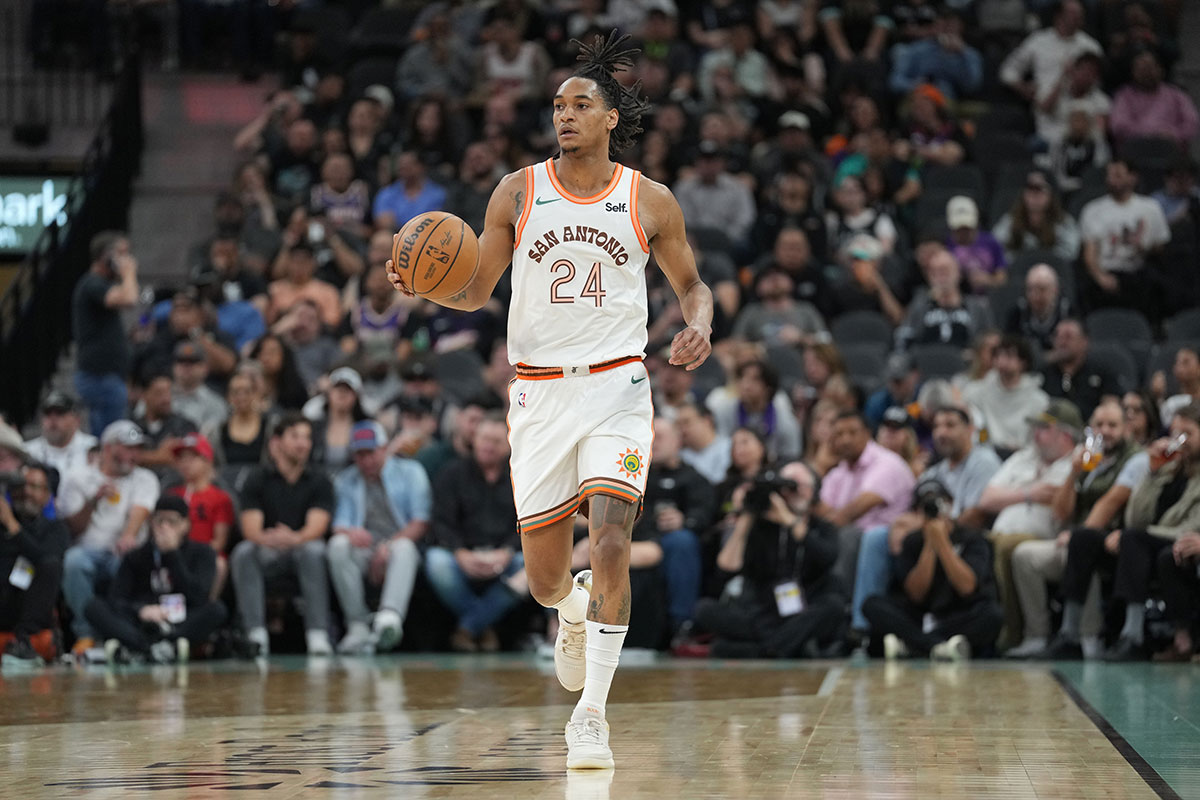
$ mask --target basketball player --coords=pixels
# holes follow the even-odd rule
[[[629,565],[631,533],[644,490],[652,439],[652,403],[643,357],[647,341],[646,266],[651,249],[678,296],[688,326],[673,338],[669,363],[697,369],[711,353],[712,294],[699,277],[678,203],[668,189],[611,159],[632,144],[647,105],[612,77],[617,70],[631,65],[635,50],[622,50],[615,31],[604,41],[582,48],[582,66],[557,89],[553,117],[560,155],[502,178],[490,200],[482,233],[477,277],[464,291],[441,304],[469,311],[483,306],[511,261],[514,271],[507,343],[518,376],[510,386],[511,471],[530,591],[541,605],[558,610],[560,626],[555,648],[556,675],[567,690],[584,690],[566,729],[569,768],[612,768],[605,704],[630,619]],[[592,571],[571,579],[573,518],[578,511],[588,517]],[[388,261],[390,279],[402,291],[409,291]]]

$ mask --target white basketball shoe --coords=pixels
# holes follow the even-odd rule
[[[566,624],[559,615],[559,626],[554,648],[555,673],[561,685],[569,691],[581,691],[584,685],[586,674],[586,625],[584,620],[574,624]],[[591,585],[591,570],[583,570],[575,577],[574,584],[583,588],[590,593]]]
[[[610,769],[614,767],[613,755],[609,745],[609,726],[606,720],[589,716],[581,720],[568,722],[565,731],[568,750],[567,769]]]

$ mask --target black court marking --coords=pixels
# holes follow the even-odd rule
[[[1163,800],[1183,800],[1180,796],[1145,759],[1115,728],[1110,722],[1081,695],[1059,671],[1051,670],[1052,675],[1066,694],[1104,735],[1150,788]]]

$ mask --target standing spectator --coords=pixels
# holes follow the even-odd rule
[[[1008,311],[1004,324],[1004,332],[1022,338],[1039,347],[1042,354],[1052,351],[1055,333],[1060,322],[1073,316],[1075,312],[1071,299],[1062,292],[1058,272],[1046,264],[1036,264],[1026,275],[1024,293]]]
[[[46,518],[45,509],[53,497],[51,474],[46,465],[34,464],[22,468],[20,485],[7,487],[7,496],[0,496],[0,572],[10,577],[0,585],[0,631],[12,632],[14,638],[5,645],[2,659],[4,667],[38,664],[38,650],[45,650],[45,646],[35,648],[31,639],[42,639],[41,633],[54,627],[54,610],[63,573],[63,558],[70,544],[70,533],[63,521]],[[24,571],[18,566],[22,559],[28,566]]]
[[[102,431],[100,459],[95,466],[87,465],[68,474],[59,493],[58,509],[75,539],[75,544],[66,552],[63,567],[63,595],[73,614],[72,628],[77,640],[72,651],[79,656],[95,646],[95,638],[84,613],[97,585],[110,579],[116,574],[120,556],[136,547],[143,534],[143,527],[159,497],[159,484],[153,473],[136,465],[137,452],[145,442],[145,435],[133,422],[118,419]]]
[[[193,644],[203,643],[226,619],[226,609],[219,601],[209,598],[215,571],[216,558],[212,548],[188,539],[190,523],[187,504],[179,496],[167,495],[158,500],[150,521],[150,535],[146,542],[123,557],[107,597],[93,596],[86,609],[87,619],[105,640],[105,649],[110,664],[116,662],[121,648],[158,663],[187,662]]]
[[[135,421],[145,435],[145,448],[138,453],[138,464],[153,471],[162,485],[170,485],[180,478],[174,469],[176,447],[185,435],[196,432],[197,426],[190,420],[175,412],[172,398],[173,382],[170,374],[151,375],[145,386],[143,393],[144,414]]]
[[[243,490],[240,522],[244,540],[234,548],[230,561],[230,571],[247,640],[258,647],[258,655],[269,654],[269,640],[266,624],[266,578],[286,573],[297,574],[304,603],[307,653],[312,656],[333,655],[327,632],[330,611],[325,559],[325,540],[334,504],[332,485],[324,473],[307,464],[312,448],[312,424],[297,412],[284,414],[275,425],[270,442],[270,463],[251,474]]]
[[[185,483],[168,489],[167,493],[182,497],[187,505],[190,524],[188,536],[191,541],[211,547],[216,555],[213,580],[209,594],[214,601],[222,594],[228,575],[226,552],[234,519],[234,508],[232,499],[226,491],[213,483],[213,447],[202,434],[190,434],[182,439],[175,449],[176,468]]]
[[[1067,400],[1056,399],[1038,416],[1030,421],[1034,427],[1031,445],[1011,455],[990,480],[979,501],[980,510],[995,515],[990,537],[995,550],[995,572],[999,583],[1005,618],[1005,637],[1009,647],[1017,645],[1024,627],[1011,568],[1012,553],[1022,542],[1039,539],[1051,539],[1057,531],[1052,504],[1059,487],[1070,476],[1072,452],[1083,425],[1078,409]]]
[[[434,486],[433,544],[426,553],[425,572],[442,602],[453,611],[459,623],[450,644],[457,652],[496,651],[501,644],[492,627],[519,603],[526,589],[518,590],[523,569],[515,506],[509,474],[507,431],[503,418],[489,415],[477,427],[470,458],[461,459],[445,469]]]
[[[1005,59],[1000,68],[1000,80],[1031,103],[1048,93],[1073,61],[1083,52],[1103,53],[1098,42],[1082,30],[1085,19],[1083,4],[1077,0],[1062,0],[1057,8],[1052,26],[1031,34]]]
[[[831,525],[811,512],[818,477],[804,463],[795,461],[783,467],[778,477],[795,485],[765,496],[765,508],[741,503],[747,493],[740,490],[735,527],[722,546],[717,563],[724,572],[740,575],[745,580],[741,594],[732,604],[703,599],[696,609],[696,630],[716,634],[711,653],[715,657],[769,657],[792,658],[817,652],[820,645],[834,642],[843,623],[844,589],[830,570],[837,557],[837,533]],[[785,587],[788,598],[780,601],[780,587]]]
[[[1200,114],[1189,95],[1178,87],[1165,83],[1163,69],[1158,57],[1152,50],[1146,50],[1136,55],[1132,63],[1132,82],[1119,89],[1114,98],[1110,122],[1111,133],[1118,145],[1130,139],[1141,137],[1155,137],[1173,140],[1183,148],[1187,148],[1200,132]]]
[[[228,415],[229,411],[225,401],[205,383],[209,372],[203,350],[193,342],[185,341],[176,346],[173,369],[174,381],[172,392],[172,406],[175,412],[192,422],[198,430],[207,430],[220,425]]]
[[[1077,319],[1067,319],[1060,322],[1055,330],[1054,349],[1045,357],[1048,364],[1043,371],[1043,388],[1051,398],[1066,398],[1082,413],[1090,415],[1104,396],[1120,397],[1128,387],[1124,387],[1122,379],[1104,362],[1089,354],[1089,339],[1082,323]]]
[[[680,452],[681,459],[697,471],[710,483],[716,486],[724,480],[730,467],[731,445],[729,437],[718,434],[713,413],[705,404],[688,402],[679,407],[676,418],[681,438],[682,448]]]
[[[75,387],[89,412],[89,430],[94,434],[101,432],[112,422],[126,416],[128,399],[126,384],[132,366],[132,352],[121,322],[121,311],[137,304],[140,292],[137,275],[137,262],[131,254],[128,238],[123,232],[107,231],[94,236],[88,249],[92,260],[88,271],[75,286],[72,302],[72,334],[77,345]]]
[[[1052,249],[1064,263],[1073,263],[1079,254],[1080,244],[1080,231],[1075,221],[1064,209],[1049,172],[1039,168],[1028,171],[1021,194],[1012,207],[993,227],[993,236],[1003,247],[1009,260],[1020,251],[1038,249]]]
[[[333,534],[327,550],[330,576],[349,629],[339,644],[338,653],[390,652],[400,641],[420,562],[419,544],[428,533],[432,501],[429,481],[422,467],[414,460],[387,455],[388,438],[381,425],[369,419],[355,424],[350,443],[354,463],[338,474],[335,481],[336,509],[333,521]],[[370,631],[367,626],[368,612],[364,594],[364,578],[373,585],[381,586],[381,600]]]
[[[732,335],[752,342],[762,342],[769,346],[796,346],[809,343],[816,337],[827,333],[824,321],[816,308],[806,301],[799,301],[794,298],[794,282],[788,273],[777,267],[768,267],[755,277],[755,291],[758,301],[743,308],[734,326]]]
[[[712,140],[704,140],[699,145],[694,174],[679,181],[673,189],[684,215],[693,229],[709,229],[721,232],[735,245],[742,243],[750,232],[755,220],[755,201],[748,187],[726,170],[726,153],[718,143]]]
[[[920,83],[931,83],[951,101],[975,94],[981,87],[983,80],[983,59],[978,50],[966,43],[963,38],[964,22],[960,11],[944,5],[939,12],[929,34],[910,44],[899,44],[892,48],[892,65],[889,78],[889,87],[896,96],[905,96]]]
[[[1083,208],[1080,219],[1083,241],[1083,261],[1091,281],[1089,288],[1093,307],[1115,305],[1149,310],[1144,286],[1145,276],[1141,275],[1147,256],[1155,252],[1170,240],[1171,234],[1161,207],[1151,198],[1135,193],[1138,176],[1134,167],[1127,161],[1116,159],[1108,164],[1106,173],[1107,195],[1090,202]]]
[[[910,654],[929,655],[936,660],[960,661],[993,645],[1003,618],[998,605],[988,542],[979,531],[956,523],[949,514],[952,499],[944,486],[936,480],[927,480],[917,487],[915,501],[921,515],[920,526],[904,539],[898,559],[897,571],[903,591],[902,598],[876,594],[865,601],[863,610],[874,635],[882,636],[884,653],[889,659]]]
[[[950,198],[947,204],[947,222],[950,232],[946,245],[961,267],[973,292],[977,294],[984,294],[991,289],[1006,283],[1008,262],[1004,250],[991,233],[979,228],[979,209],[974,200],[964,194]]]
[[[710,394],[707,403],[713,414],[719,434],[730,435],[739,427],[750,427],[762,436],[774,458],[792,459],[798,456],[801,450],[800,427],[791,408],[790,400],[780,388],[778,375],[772,367],[764,361],[749,361],[738,365],[735,374],[735,387],[732,392],[727,388],[719,389]]]
[[[993,326],[990,307],[985,298],[976,295],[964,296],[960,290],[962,275],[958,260],[950,251],[941,248],[930,257],[926,269],[928,289],[918,291],[910,304],[907,318],[896,334],[898,346],[903,350],[912,345],[935,344],[954,345],[965,350],[970,347],[977,336]]]
[[[446,192],[441,186],[427,178],[425,167],[415,152],[405,151],[395,157],[394,166],[395,182],[381,189],[375,197],[373,208],[374,225],[378,229],[393,231],[397,230],[416,215],[443,208],[446,201]]]
[[[80,419],[77,400],[72,396],[59,390],[52,390],[41,404],[41,425],[42,435],[25,443],[24,449],[30,459],[54,468],[58,473],[58,485],[68,473],[85,465],[89,454],[98,443],[97,438],[80,430]]]
[[[1028,420],[1041,414],[1049,405],[1049,397],[1041,387],[1038,377],[1030,373],[1032,358],[1028,342],[1016,334],[1006,334],[1000,341],[993,357],[993,368],[981,379],[968,383],[963,390],[963,397],[981,417],[983,430],[992,446],[1005,453],[1011,453],[1026,446],[1029,439],[1030,425]]]

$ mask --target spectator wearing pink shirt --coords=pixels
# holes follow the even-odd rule
[[[901,457],[873,441],[865,418],[858,411],[847,411],[838,415],[833,424],[832,447],[840,462],[828,474],[822,483],[817,514],[839,528],[839,557],[835,569],[852,586],[861,531],[880,526],[889,526],[903,511],[908,511],[915,483],[913,472]]]
[[[1115,96],[1110,117],[1110,129],[1117,142],[1140,137],[1159,137],[1173,139],[1185,147],[1200,131],[1200,116],[1194,103],[1184,91],[1163,81],[1163,69],[1154,51],[1145,51],[1136,56],[1132,64],[1132,81],[1118,90]]]

